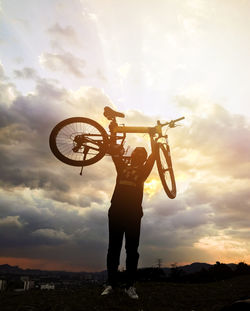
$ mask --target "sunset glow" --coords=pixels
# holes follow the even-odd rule
[[[161,181],[160,181],[158,177],[158,179],[154,178],[150,178],[145,182],[144,186],[144,190],[146,194],[147,193],[150,199],[153,195],[154,195],[158,193],[161,189],[162,188]]]

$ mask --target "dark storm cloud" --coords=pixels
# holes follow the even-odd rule
[[[144,239],[148,247],[152,247],[163,245],[168,248],[171,248],[177,246],[189,246],[193,244],[199,236],[203,235],[204,231],[201,227],[211,223],[211,214],[212,210],[209,206],[199,205],[196,201],[190,208],[184,197],[174,200],[168,200],[165,193],[161,193],[161,196],[151,200],[144,205],[144,225],[146,229]]]
[[[65,208],[65,203],[56,204],[53,200],[45,199],[39,194],[25,197],[15,192],[9,192],[8,196],[2,190],[0,200],[0,232],[1,256],[26,257],[60,261],[62,262],[70,260],[79,265],[91,268],[92,264],[97,268],[104,265],[104,256],[95,257],[102,254],[106,251],[107,243],[107,226],[105,225],[107,221],[107,215],[105,210],[97,212],[94,208],[90,209],[82,216],[77,209]]]
[[[101,115],[105,105],[112,105],[107,97],[97,89],[93,88],[86,88],[81,91],[77,98],[72,96],[64,89],[57,86],[55,82],[45,80],[38,78],[36,81],[36,88],[34,93],[23,96],[14,92],[15,96],[10,105],[9,103],[10,99],[6,96],[2,100],[0,107],[0,142],[1,148],[0,159],[1,173],[0,180],[1,184],[4,188],[11,187],[27,187],[31,189],[43,189],[45,192],[45,196],[61,202],[67,202],[71,204],[86,207],[90,206],[91,202],[95,202],[99,203],[107,199],[105,193],[96,190],[96,185],[95,181],[108,175],[109,167],[111,163],[109,163],[100,170],[94,169],[85,169],[83,177],[79,176],[80,168],[73,168],[58,161],[51,153],[48,142],[50,133],[53,127],[60,121],[66,118],[79,115],[79,111],[88,111],[88,117],[97,118]],[[7,95],[11,85],[2,82],[0,86],[4,90],[3,94]],[[108,190],[104,181],[100,180],[100,189]],[[67,179],[61,177],[67,175]]]
[[[0,198],[1,208],[0,214],[2,220],[8,217],[18,217],[18,222],[23,225],[21,226],[30,232],[47,229],[53,229],[57,231],[62,231],[69,235],[78,230],[85,230],[91,227],[91,223],[94,218],[99,219],[101,215],[95,215],[94,209],[85,211],[82,215],[80,209],[74,208],[64,202],[64,203],[56,202],[52,200],[44,198],[43,193],[37,191],[37,192],[28,191],[21,196],[20,195],[21,191],[10,191],[6,190],[1,192],[1,200]],[[96,222],[93,226],[97,225],[100,222]],[[9,196],[5,195],[9,194]]]
[[[2,90],[2,95],[0,109],[1,109],[0,120],[0,125],[1,127],[16,123],[15,124],[20,128],[26,129],[26,135],[30,136],[32,133],[29,128],[41,130],[40,134],[44,133],[52,119],[55,119],[62,114],[62,109],[59,109],[66,98],[66,90],[63,89],[56,86],[51,82],[42,79],[38,79],[36,87],[36,93],[25,96],[18,94],[13,84],[1,83],[0,86]],[[12,93],[14,94],[10,99]]]
[[[0,166],[1,176],[0,178],[2,187],[6,188],[18,186],[27,187],[31,189],[36,189],[40,188],[51,191],[67,192],[70,190],[70,186],[64,181],[58,178],[58,176],[52,172],[45,169],[42,171],[38,171],[37,168],[23,168],[17,166],[21,164],[18,157],[13,158],[13,154],[10,159],[10,155],[1,153],[0,162]],[[21,156],[20,161],[26,161]]]

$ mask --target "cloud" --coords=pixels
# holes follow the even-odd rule
[[[1,171],[0,184],[2,189],[0,205],[1,207],[0,214],[6,225],[0,227],[1,234],[2,256],[7,257],[15,257],[55,261],[59,260],[67,265],[70,260],[79,268],[90,270],[104,268],[107,245],[107,210],[115,181],[115,169],[111,160],[106,158],[91,167],[85,167],[83,171],[83,177],[79,177],[79,168],[70,167],[60,162],[54,157],[49,149],[48,140],[51,129],[60,121],[68,117],[79,115],[86,116],[95,120],[106,126],[107,122],[102,114],[104,106],[108,105],[117,110],[107,96],[99,89],[88,87],[84,87],[74,92],[63,89],[54,82],[37,77],[35,90],[27,95],[16,94],[10,105],[1,104],[0,125],[0,141],[1,151],[0,155]],[[139,122],[151,122],[141,112],[135,112],[128,113],[128,117],[135,125]],[[18,220],[23,226],[18,226],[13,222]],[[8,88],[8,84],[3,84],[3,88]]]
[[[60,230],[58,230],[47,228],[43,228],[45,229],[38,229],[32,232],[33,235],[42,238],[43,242],[47,244],[47,239],[50,240],[58,241],[63,243],[64,242],[70,239],[70,235],[67,235],[64,231]]]
[[[2,79],[4,76],[4,69],[2,64],[0,61],[0,78]]]
[[[179,106],[186,109],[186,118],[184,122],[184,127],[177,128],[168,132],[170,145],[177,185],[177,199],[169,202],[162,193],[159,193],[149,201],[144,202],[144,212],[145,237],[141,237],[144,244],[143,249],[147,263],[155,258],[157,253],[160,258],[165,257],[168,263],[175,260],[183,262],[184,257],[190,260],[197,260],[194,258],[203,258],[207,260],[216,260],[216,255],[223,261],[238,260],[233,246],[241,249],[241,255],[249,259],[248,255],[250,246],[248,240],[249,209],[250,196],[248,187],[250,163],[249,154],[249,145],[245,143],[250,135],[250,124],[245,116],[231,113],[217,103],[210,102],[203,98],[199,99],[195,97],[186,98],[179,96],[178,100]],[[198,247],[200,241],[205,241],[207,237],[214,236],[214,241],[219,241],[222,234],[229,248],[232,246],[228,254],[224,251],[220,251],[211,246],[211,250]]]
[[[28,76],[35,81],[36,86],[33,92],[23,95],[17,92],[15,85],[10,83],[7,78],[1,79],[0,86],[2,91],[0,99],[0,187],[0,242],[2,246],[1,253],[3,257],[29,258],[35,262],[54,263],[58,261],[66,267],[92,270],[105,268],[105,259],[107,247],[107,211],[115,182],[115,169],[111,159],[107,157],[90,167],[83,167],[83,177],[79,176],[80,169],[64,164],[55,158],[49,148],[48,141],[51,130],[61,120],[74,116],[84,116],[95,120],[107,129],[108,122],[102,114],[106,105],[118,110],[102,90],[92,87],[82,87],[74,91],[67,90],[58,85],[56,81],[41,79],[30,67],[29,71],[21,70],[18,75],[23,78]],[[198,260],[208,254],[201,246],[210,235],[214,241],[218,241],[221,233],[229,245],[238,245],[248,237],[248,214],[250,198],[247,186],[249,182],[249,146],[245,143],[249,135],[249,122],[244,116],[232,114],[216,103],[202,104],[195,97],[189,98],[189,102],[184,97],[178,97],[178,103],[186,112],[185,126],[168,131],[178,192],[176,200],[169,200],[162,189],[157,188],[155,195],[144,194],[144,213],[141,240],[141,265],[152,265],[156,258],[163,258],[164,262],[186,261]],[[128,125],[154,126],[159,116],[149,116],[138,110],[127,110],[125,120]],[[133,147],[144,144],[150,152],[148,136],[128,135],[128,143]],[[157,179],[158,174],[155,167],[151,177]],[[217,255],[209,253],[209,259],[213,260]],[[244,245],[248,251],[250,246]]]
[[[12,225],[19,227],[23,226],[22,225],[19,220],[19,216],[8,216],[4,218],[0,218],[0,226],[14,226]]]
[[[173,133],[176,149],[179,154],[177,155],[183,163],[183,169],[195,172],[199,171],[203,174],[209,174],[212,176],[229,177],[239,179],[243,178],[248,179],[249,175],[248,173],[250,164],[248,155],[250,151],[250,146],[246,142],[250,134],[250,126],[248,120],[242,115],[232,114],[220,105],[210,103],[206,106],[196,101],[183,103],[186,98],[181,98],[179,103],[182,107],[186,106],[188,110],[194,111],[192,115],[188,112],[189,124],[183,131],[176,131]]]
[[[216,252],[218,260],[220,260],[220,258],[226,257],[228,262],[246,261],[244,259],[249,252],[248,250],[249,246],[248,244],[243,241],[238,241],[234,239],[234,237],[221,234],[219,234],[215,236],[206,236],[202,238],[197,242],[194,245],[194,247],[201,250],[206,253],[206,254],[211,256],[213,252],[213,249],[216,249]]]
[[[64,26],[64,27],[57,23],[55,23],[55,24],[48,28],[47,31],[51,39],[50,43],[53,48],[57,50],[63,50],[62,46],[67,48],[73,46],[71,45],[79,46],[81,45],[76,32],[72,26]]]
[[[15,77],[21,79],[33,79],[37,78],[37,74],[35,70],[33,68],[29,67],[26,67],[21,70],[14,70]]]
[[[99,68],[96,72],[96,75],[98,79],[104,82],[107,82],[107,79],[103,73]]]
[[[65,37],[71,37],[75,36],[75,32],[73,28],[69,26],[63,27],[61,26],[57,23],[46,30],[49,32],[49,33]]]
[[[55,53],[42,53],[40,57],[39,58],[41,65],[47,69],[54,71],[61,71],[65,73],[69,73],[79,78],[84,76],[81,69],[85,67],[85,61],[75,56],[69,52],[65,52],[61,54]]]
[[[16,97],[18,94],[18,92],[14,84],[8,81],[7,77],[5,75],[3,67],[0,63],[0,108],[1,110],[3,106],[4,108],[2,109],[4,109],[10,105]],[[0,117],[1,119],[1,115]]]
[[[8,257],[14,257],[46,260],[64,262],[65,265],[70,259],[72,262],[72,266],[77,265],[83,269],[91,270],[93,263],[96,268],[104,267],[105,257],[100,255],[104,253],[107,246],[107,227],[103,225],[106,222],[107,214],[105,210],[100,211],[94,205],[83,214],[80,210],[64,203],[55,203],[55,201],[49,199],[45,199],[41,191],[23,190],[19,189],[11,192],[1,190],[0,208],[0,228],[1,256]],[[5,214],[11,215],[6,217]],[[99,256],[96,256],[98,252]]]
[[[108,161],[106,166],[100,170],[96,169],[88,169],[84,170],[84,178],[79,176],[80,168],[72,168],[58,161],[51,153],[48,142],[50,133],[53,127],[60,121],[66,118],[78,115],[81,116],[82,110],[88,112],[88,117],[98,120],[103,120],[102,112],[105,105],[113,106],[111,102],[103,92],[94,88],[83,88],[74,93],[59,87],[51,82],[39,78],[36,81],[36,88],[34,92],[24,96],[18,93],[9,106],[8,84],[1,84],[3,90],[2,94],[5,95],[3,102],[0,106],[0,144],[1,148],[0,159],[1,172],[0,183],[3,188],[27,187],[31,189],[44,189],[44,195],[57,200],[71,203],[78,206],[87,207],[91,205],[91,202],[100,202],[107,199],[107,195],[105,191],[111,191],[110,186],[106,187],[104,179],[100,183],[100,189],[104,189],[104,191],[95,191],[95,187],[94,180],[98,179],[98,176],[102,178],[107,175],[112,164]],[[67,180],[60,178],[66,174]]]

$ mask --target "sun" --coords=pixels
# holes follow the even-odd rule
[[[156,194],[161,188],[161,183],[159,179],[155,177],[154,177],[147,179],[147,180],[144,185],[144,190],[147,195],[148,193],[149,198],[150,198]]]

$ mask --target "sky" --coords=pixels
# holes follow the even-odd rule
[[[68,117],[83,116],[96,120],[107,130],[108,123],[103,116],[103,107],[108,106],[125,113],[125,118],[118,121],[127,125],[154,126],[157,120],[165,121],[185,116],[182,126],[169,130],[168,134],[177,186],[177,196],[173,201],[167,197],[161,185],[155,166],[145,185],[141,234],[139,251],[140,255],[139,267],[153,267],[161,258],[163,266],[178,265],[196,262],[250,263],[250,194],[249,190],[250,174],[250,90],[249,86],[250,68],[250,0],[127,0],[70,0],[0,0],[0,260],[0,264],[18,265],[23,268],[76,271],[100,271],[105,269],[108,240],[107,214],[115,183],[116,171],[110,157],[105,157],[93,165],[84,168],[82,177],[79,168],[67,165],[56,159],[49,149],[48,141],[51,130],[59,122]],[[130,134],[127,145],[132,149],[138,145],[144,145],[150,153],[148,136]],[[125,265],[125,254],[122,250],[121,267]]]

